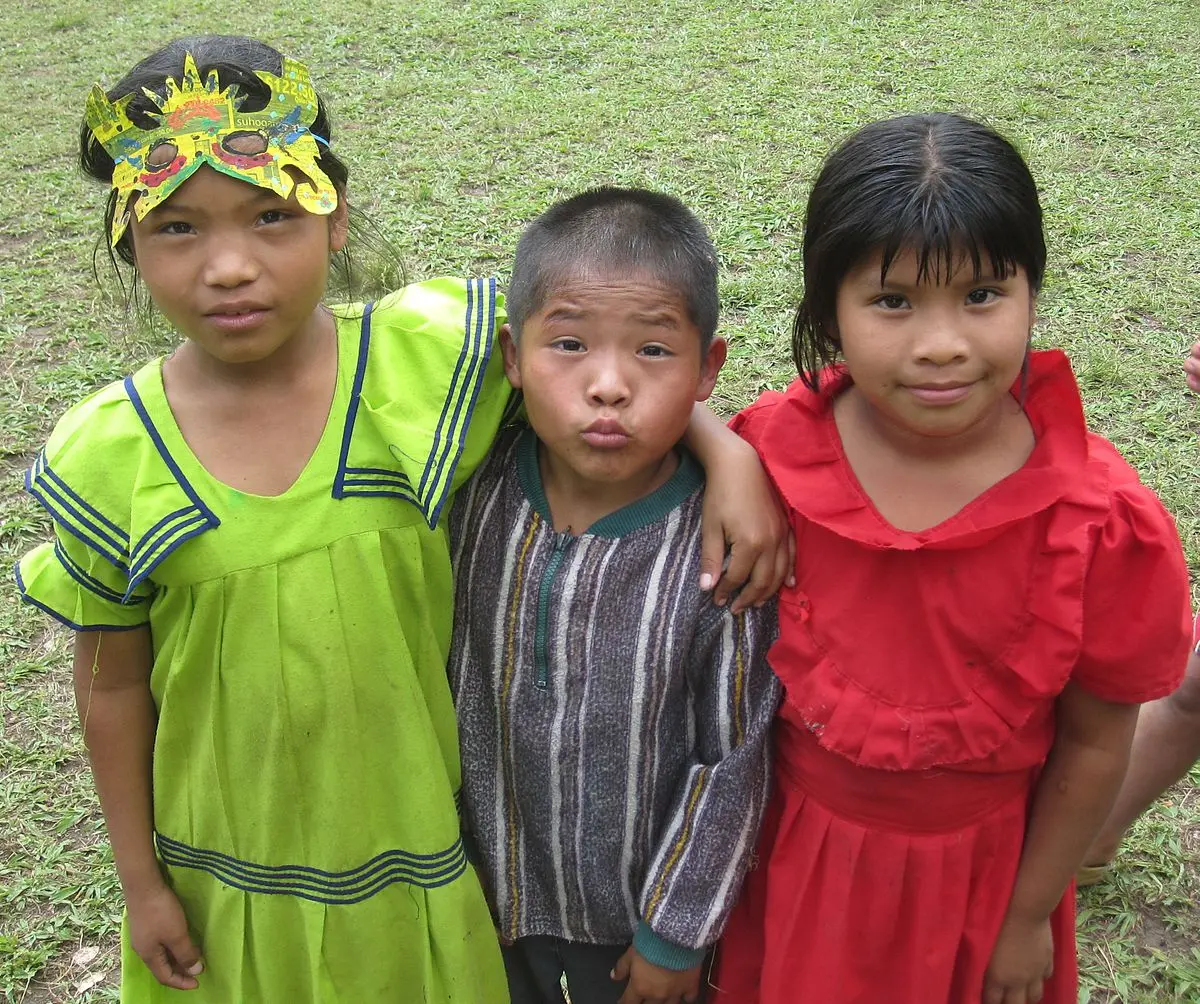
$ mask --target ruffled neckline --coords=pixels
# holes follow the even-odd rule
[[[838,573],[830,572],[779,595],[781,635],[768,657],[785,686],[784,718],[815,735],[821,746],[858,764],[892,770],[919,770],[981,760],[998,751],[1065,687],[1082,647],[1082,596],[1096,528],[1107,520],[1111,508],[1109,466],[1091,453],[1090,439],[1070,363],[1061,351],[1032,353],[1022,403],[1035,432],[1036,446],[1024,465],[942,523],[922,531],[903,531],[889,524],[872,505],[848,466],[833,417],[832,404],[850,377],[838,368],[824,373],[820,393],[795,383],[775,405],[760,429],[756,446],[789,507],[799,516],[868,551],[856,559],[843,550],[843,561],[884,559],[890,577],[865,604],[888,603],[889,589],[906,589],[899,567],[884,551],[907,551],[912,557],[902,568],[920,570],[920,551],[985,549],[1017,523],[1035,522],[1036,541],[1018,615],[1007,638],[957,669],[962,689],[956,698],[940,704],[910,706],[880,686],[878,651],[834,636],[827,628],[829,599],[822,590],[837,587]],[[922,610],[914,600],[912,616],[945,617],[946,610],[936,605]],[[834,618],[846,616],[844,603]]]
[[[1022,404],[1034,431],[1035,447],[1023,466],[939,524],[916,532],[896,528],[879,513],[851,470],[834,418],[833,402],[852,382],[843,366],[831,367],[821,373],[820,390],[815,392],[797,380],[787,390],[765,427],[759,448],[770,473],[789,508],[810,521],[865,545],[896,550],[914,550],[928,546],[946,547],[973,546],[1007,526],[1046,509],[1068,496],[1078,499],[1081,492],[1096,500],[1094,479],[1088,476],[1088,433],[1079,393],[1068,358],[1059,350],[1032,352],[1023,389],[1020,380],[1010,391]]]

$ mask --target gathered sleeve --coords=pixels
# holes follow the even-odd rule
[[[153,550],[157,537],[140,535],[134,527],[133,487],[141,472],[152,481],[165,486],[170,480],[149,462],[141,447],[140,425],[121,382],[105,388],[71,408],[59,421],[26,476],[25,487],[53,521],[53,538],[29,551],[16,565],[14,573],[20,597],[76,631],[127,630],[147,624],[154,586],[147,576],[137,576],[132,570],[152,563],[137,560]],[[178,499],[171,495],[171,506],[156,515],[171,511]],[[165,524],[144,514],[143,522]]]
[[[635,949],[650,963],[678,971],[699,964],[708,947],[719,938],[739,891],[757,838],[766,798],[769,775],[769,734],[781,691],[778,682],[766,661],[766,652],[776,635],[775,603],[735,615],[706,602],[692,650],[689,683],[694,709],[697,756],[679,783],[672,808],[645,880],[639,905],[642,917],[633,942]]]
[[[761,453],[762,437],[768,423],[777,408],[785,399],[785,394],[774,391],[766,391],[755,402],[733,416],[728,424],[729,428]]]
[[[1191,611],[1188,568],[1174,522],[1154,493],[1135,481],[1116,485],[1110,517],[1098,530],[1084,587],[1082,649],[1071,679],[1099,698],[1119,703],[1143,703],[1171,694],[1182,679],[1189,652],[1191,635]]]
[[[60,524],[55,524],[54,541],[44,543],[26,554],[16,565],[15,575],[21,598],[75,631],[129,630],[148,624],[152,589],[147,582],[139,583],[127,596],[128,575],[70,533]]]
[[[437,278],[407,286],[360,310],[363,314],[360,359],[334,492],[335,497],[385,495],[402,498],[419,508],[430,528],[437,526],[450,498],[486,458],[499,429],[513,416],[518,402],[505,374],[498,336],[505,319],[504,300],[495,279]]]

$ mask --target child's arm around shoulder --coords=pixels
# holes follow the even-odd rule
[[[672,812],[663,830],[643,888],[639,906],[642,918],[629,956],[636,977],[638,963],[658,977],[667,972],[696,975],[707,949],[718,940],[739,892],[758,835],[769,779],[769,736],[781,689],[764,656],[777,631],[774,602],[736,614],[704,603],[691,651],[688,683],[694,709],[696,742],[694,759],[675,791]]]
[[[725,426],[702,402],[695,407],[685,442],[705,468],[707,482],[702,527],[701,590],[714,589],[714,603],[722,606],[733,591],[742,588],[733,605],[735,612],[766,601],[792,576],[795,562],[794,542],[789,531],[786,515],[753,446]]]

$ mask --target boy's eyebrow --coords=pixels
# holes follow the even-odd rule
[[[675,329],[679,327],[679,318],[675,311],[665,310],[653,310],[638,312],[633,315],[634,319],[645,324]]]
[[[580,307],[568,304],[559,304],[547,312],[545,316],[545,320],[573,320],[582,318],[587,316],[587,311]]]
[[[675,311],[667,309],[639,311],[632,314],[632,319],[640,323],[649,325],[676,329],[680,327],[679,318]],[[587,309],[570,304],[561,304],[554,307],[546,313],[544,320],[548,322],[555,321],[568,321],[586,318],[592,312]]]

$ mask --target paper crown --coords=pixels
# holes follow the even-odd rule
[[[111,103],[98,83],[93,87],[86,104],[86,123],[115,163],[111,184],[120,195],[112,223],[111,242],[115,247],[128,225],[130,200],[138,194],[133,210],[139,220],[164,201],[203,163],[226,175],[272,191],[286,199],[295,187],[297,201],[307,211],[321,216],[332,213],[338,204],[337,190],[317,162],[321,150],[310,128],[317,116],[317,97],[304,64],[284,58],[279,77],[261,70],[255,73],[272,91],[268,106],[257,112],[240,112],[244,99],[235,83],[221,90],[215,69],[202,81],[190,52],[185,57],[182,79],[166,78],[166,96],[142,89],[159,111],[150,113],[160,122],[155,129],[141,129],[125,114],[132,93]],[[308,180],[297,184],[287,169],[292,166]]]

